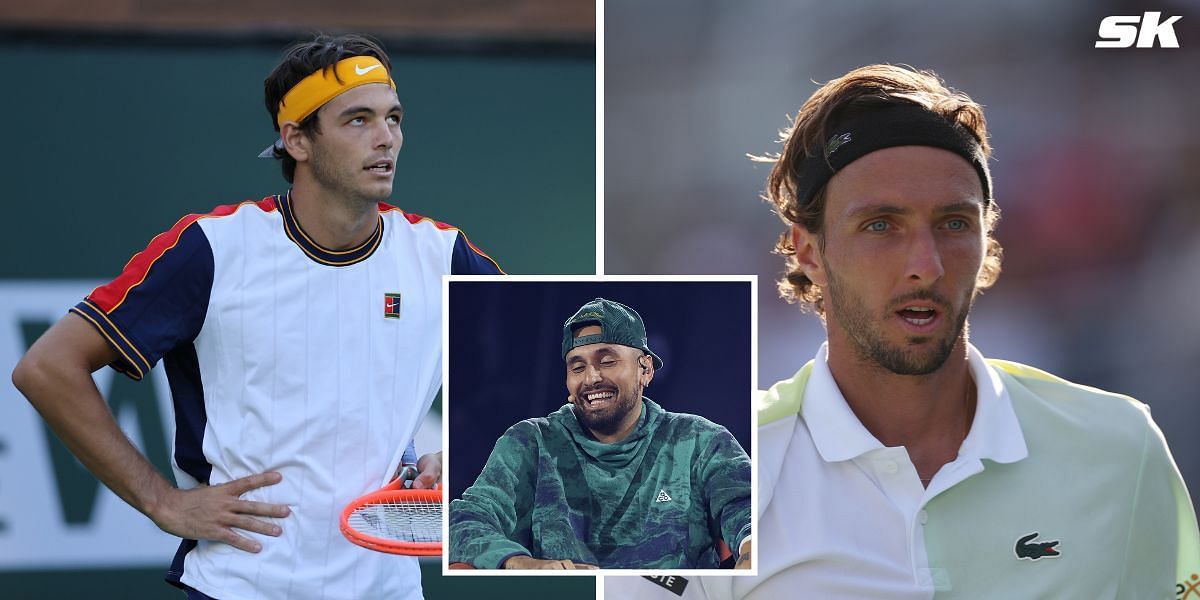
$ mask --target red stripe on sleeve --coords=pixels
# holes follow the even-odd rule
[[[443,230],[452,230],[461,231],[455,226],[413,213],[409,213],[393,205],[382,202],[378,202],[379,212],[400,211],[410,224],[415,225],[423,221],[427,221],[435,225],[436,228]]]
[[[417,224],[423,221],[428,221],[435,225],[436,228],[443,230],[458,230],[458,228],[446,223],[435,220],[431,218],[415,214],[404,212],[402,211],[406,219],[412,224]]]
[[[458,230],[458,228],[452,225],[430,218],[417,215],[406,215],[410,222],[415,224],[423,219],[434,224],[437,229],[444,230]]]
[[[246,204],[254,204],[266,212],[274,211],[276,206],[274,197],[268,197],[256,202],[249,201],[238,204],[217,206],[212,212],[204,214],[191,214],[183,217],[167,231],[155,236],[144,250],[135,255],[125,266],[121,274],[111,282],[95,289],[87,298],[107,314],[118,308],[131,290],[144,281],[154,263],[177,244],[184,231],[201,218],[229,216]]]
[[[477,254],[492,262],[503,275],[503,270],[499,267],[498,263],[488,255],[472,243],[462,230],[452,225],[419,215],[406,212],[392,205],[380,201],[379,206],[380,212],[385,212],[393,210],[399,210],[410,223],[415,225],[423,221],[431,222],[437,229],[458,231],[470,248]]]

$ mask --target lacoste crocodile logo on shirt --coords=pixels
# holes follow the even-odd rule
[[[1037,560],[1043,558],[1053,558],[1061,555],[1056,547],[1060,542],[1058,540],[1039,542],[1032,541],[1040,534],[1036,531],[1032,533],[1024,536],[1017,540],[1014,550],[1018,559],[1022,559]]]

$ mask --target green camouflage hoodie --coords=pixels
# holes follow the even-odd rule
[[[499,439],[476,483],[450,504],[450,562],[468,562],[479,568],[498,569],[510,556],[527,554],[540,559],[568,560],[610,568],[649,569],[716,568],[719,564],[715,543],[722,538],[734,552],[750,531],[750,460],[735,438],[723,427],[698,416],[668,412],[645,397],[638,425],[626,439],[609,445],[597,441],[582,429],[569,404],[544,418],[525,420],[513,426]]]

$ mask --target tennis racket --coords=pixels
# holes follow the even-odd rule
[[[410,556],[439,556],[442,552],[442,491],[440,486],[430,489],[407,489],[416,473],[416,468],[407,465],[400,470],[400,474],[383,488],[358,498],[345,506],[340,521],[340,531],[350,542],[375,551]]]

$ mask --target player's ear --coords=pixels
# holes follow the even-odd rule
[[[638,358],[641,367],[640,379],[641,383],[644,387],[648,387],[654,376],[655,370],[652,357],[648,355],[643,355]]]
[[[298,162],[304,162],[308,160],[311,150],[311,145],[312,139],[301,130],[296,122],[292,121],[285,121],[281,126],[281,137],[285,150]]]
[[[790,234],[798,266],[812,282],[822,287],[826,286],[827,278],[824,268],[824,263],[821,257],[821,247],[819,234],[811,232],[806,228],[798,225],[791,225]]]

